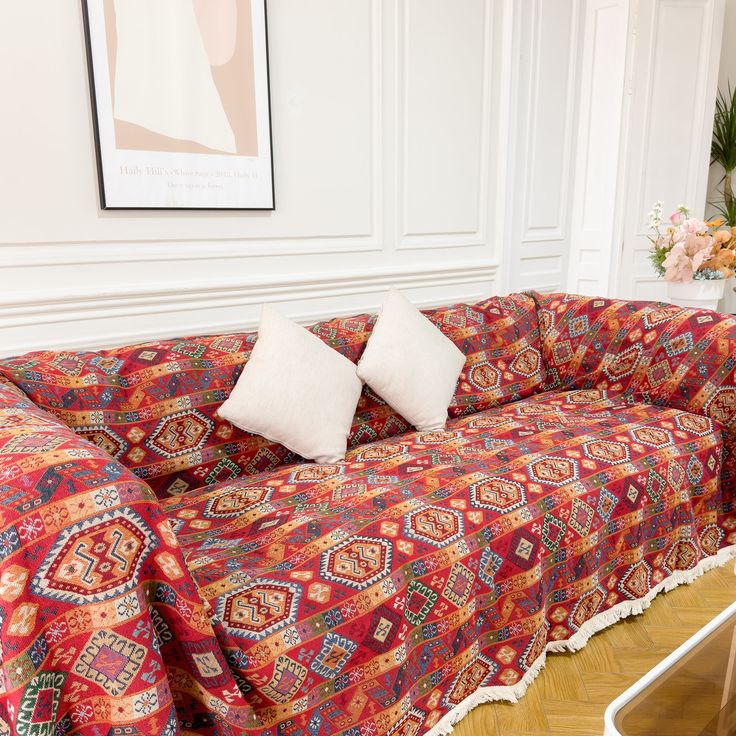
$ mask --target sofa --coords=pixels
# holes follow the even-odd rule
[[[238,430],[217,415],[247,360],[257,335],[248,333],[165,340],[96,352],[40,351],[0,361],[0,727],[22,735],[242,734],[276,736],[445,734],[476,703],[520,698],[550,652],[579,649],[595,631],[645,607],[655,595],[732,558],[736,547],[736,321],[727,315],[651,303],[530,292],[424,312],[467,356],[443,431],[418,432],[366,387],[357,406],[345,462],[325,465],[305,461],[267,439]],[[360,315],[315,324],[311,331],[355,363],[365,347],[376,316]]]

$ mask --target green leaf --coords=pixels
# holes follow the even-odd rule
[[[716,101],[716,108],[714,118],[713,136],[711,148],[711,163],[719,163],[723,168],[727,175],[732,173],[736,167],[736,90],[732,90],[730,82],[726,94],[719,89]]]

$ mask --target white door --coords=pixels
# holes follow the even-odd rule
[[[680,203],[688,205],[696,216],[703,216],[707,191],[710,146],[720,55],[724,0],[637,0],[630,17],[633,44],[628,73],[627,92],[630,96],[629,111],[625,123],[627,144],[622,156],[623,167],[618,212],[622,242],[612,290],[614,296],[639,299],[663,299],[666,295],[666,284],[657,277],[649,261],[648,212],[655,201],[662,199],[666,216]]]

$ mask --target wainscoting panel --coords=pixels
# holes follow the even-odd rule
[[[432,306],[438,303],[480,298],[487,295],[496,275],[496,264],[489,262],[464,267],[451,265],[419,269],[411,268],[335,273],[327,283],[319,272],[275,279],[252,280],[245,286],[240,278],[207,283],[199,281],[179,284],[175,290],[150,288],[56,289],[41,295],[35,292],[1,294],[0,299],[4,338],[15,342],[17,353],[40,346],[63,349],[71,344],[77,348],[92,348],[186,334],[211,334],[252,329],[257,325],[261,303],[272,303],[281,306],[293,319],[306,324],[335,315],[347,315],[364,311],[376,311],[387,289],[392,286],[402,289],[419,306]],[[84,339],[74,338],[75,325],[85,328]]]
[[[578,123],[570,257],[569,290],[575,293],[595,295],[607,294],[614,250],[614,229],[621,143],[621,127],[627,53],[629,0],[592,0],[586,3],[580,98],[580,113]]]
[[[274,212],[99,211],[80,4],[30,0],[4,7],[0,14],[0,44],[16,62],[0,70],[5,109],[18,112],[0,119],[4,174],[0,181],[0,355],[46,347],[63,348],[101,347],[165,336],[250,328],[256,324],[260,304],[269,300],[302,322],[379,307],[385,289],[397,285],[423,306],[486,296],[498,290],[499,249],[489,239],[485,226],[498,198],[497,190],[502,86],[492,62],[498,52],[493,43],[513,10],[511,0],[464,0],[453,7],[414,0],[282,0],[268,6],[276,207]]]
[[[81,3],[26,0],[1,6],[0,45],[13,62],[0,67],[4,115],[0,117],[3,175],[0,179],[0,356],[41,348],[101,347],[168,336],[252,328],[262,302],[270,301],[301,322],[377,308],[387,287],[397,285],[423,306],[533,288],[643,297],[664,295],[647,262],[646,213],[654,199],[664,198],[666,210],[685,200],[699,213],[703,205],[724,0],[424,0],[279,0],[268,5],[276,210],[269,212],[99,211]]]
[[[510,289],[517,290],[532,288],[544,291],[561,290],[566,281],[572,175],[570,154],[574,141],[574,124],[577,105],[578,48],[581,40],[580,27],[581,0],[531,0],[519,4],[514,26],[515,60],[512,87],[514,94],[510,179],[513,183],[511,209],[507,212],[508,234],[504,258],[509,275]]]
[[[398,176],[399,188],[400,248],[447,243],[448,235],[456,243],[478,244],[484,242],[485,219],[484,205],[488,174],[488,152],[491,57],[492,5],[488,0],[466,0],[460,3],[448,3],[441,0],[402,0],[397,3],[398,20],[397,83],[397,128],[400,154]]]

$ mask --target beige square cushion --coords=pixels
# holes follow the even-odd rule
[[[396,411],[420,431],[443,429],[447,420],[447,409],[453,397],[458,379],[465,363],[465,354],[397,290],[391,289],[386,297],[381,312],[358,365],[358,376]]]
[[[230,396],[219,409],[219,414],[240,428],[280,443],[301,456],[322,463],[336,462],[344,459],[348,436],[362,387],[353,363],[321,341],[318,337],[285,317],[268,305],[264,305],[255,346]]]

